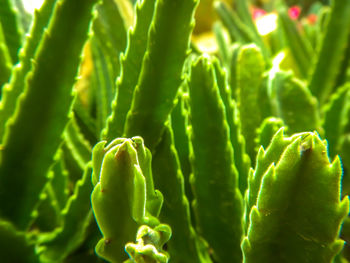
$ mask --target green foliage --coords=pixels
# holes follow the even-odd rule
[[[227,258],[237,261],[241,261],[241,252],[239,248],[242,232],[242,197],[239,191],[238,184],[238,175],[234,164],[232,143],[229,139],[229,127],[225,118],[224,106],[219,94],[214,74],[214,69],[209,59],[203,56],[194,61],[191,68],[191,75],[188,83],[190,94],[189,104],[190,106],[190,147],[191,151],[190,155],[192,164],[192,176],[190,180],[194,191],[194,196],[195,200],[193,205],[198,226],[200,232],[214,250],[214,256],[219,262],[223,262]],[[215,116],[215,119],[209,121],[202,116]],[[225,233],[224,237],[221,233]]]
[[[250,212],[250,223],[247,234],[242,244],[242,248],[245,262],[331,262],[337,253],[342,249],[344,242],[338,239],[340,224],[349,212],[349,201],[347,196],[340,202],[339,185],[342,173],[340,159],[336,158],[333,163],[329,163],[325,144],[316,133],[306,133],[295,137],[285,148],[278,162],[271,160],[261,179],[261,186],[255,203]],[[262,156],[257,158],[257,168],[261,159],[265,163],[269,161]],[[264,155],[268,155],[272,148],[268,148]],[[271,144],[276,140],[281,140],[281,137],[275,137]],[[320,202],[315,202],[317,198]]]
[[[90,20],[92,15],[91,11],[93,5],[96,1],[83,1],[79,2],[63,1],[57,3],[52,19],[33,60],[33,68],[27,75],[24,89],[18,101],[18,105],[5,130],[1,153],[0,174],[1,186],[0,195],[2,200],[9,200],[0,205],[0,216],[10,220],[21,229],[27,229],[30,212],[34,207],[47,180],[46,175],[61,141],[61,136],[67,121],[73,99],[72,89],[80,60],[80,54],[87,37]],[[18,189],[14,193],[11,189]],[[22,157],[17,158],[20,152]],[[68,39],[67,34],[72,34]]]
[[[189,41],[192,29],[194,25],[193,17],[195,8],[198,2],[197,0],[180,0],[176,2],[161,0],[156,1],[154,17],[150,26],[148,43],[141,70],[139,80],[135,89],[135,94],[126,120],[124,133],[126,137],[136,136],[137,135],[143,137],[148,147],[153,151],[155,145],[159,142],[164,123],[168,116],[174,106],[174,100],[182,80],[181,74],[183,65],[188,52]],[[167,34],[170,30],[171,34]]]
[[[42,6],[31,15],[24,10],[22,0],[3,0],[0,8],[0,262],[51,263],[87,262],[146,263],[306,262],[343,263],[350,262],[349,200],[350,186],[350,74],[349,2],[338,0],[302,6],[300,14],[290,6],[291,1],[258,1],[166,0],[45,0]],[[256,18],[249,10],[263,9],[276,19],[275,29],[264,35]]]

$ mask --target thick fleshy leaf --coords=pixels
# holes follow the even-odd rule
[[[172,231],[169,226],[162,224],[153,229],[148,226],[144,225],[139,228],[136,237],[137,244],[131,243],[127,243],[124,250],[128,253],[130,258],[127,262],[138,263],[154,263],[152,262],[161,263],[167,263],[169,259],[169,256],[163,249],[164,244],[168,241],[171,236]]]
[[[257,129],[260,125],[262,118],[258,100],[259,96],[259,93],[263,78],[263,74],[265,70],[265,63],[259,48],[254,45],[248,45],[242,47],[239,52],[237,60],[237,100],[242,128],[242,134],[244,135],[246,142],[246,150],[253,163],[256,153],[255,141]]]
[[[329,145],[328,149],[330,157],[334,157],[338,153],[339,153],[341,141],[346,125],[349,124],[348,116],[350,109],[350,85],[346,85],[336,91],[337,92],[332,95],[328,104],[325,105],[324,112],[324,119],[323,126],[325,133],[325,137],[327,140]]]
[[[348,37],[350,30],[350,1],[334,0],[332,3],[331,13],[323,37],[321,46],[317,57],[315,66],[309,80],[309,88],[314,95],[318,98],[321,105],[326,101],[331,93],[332,93],[345,51],[347,45]]]
[[[161,221],[171,226],[173,232],[172,236],[167,245],[167,251],[170,253],[172,262],[177,263],[194,262],[192,263],[210,262],[209,255],[198,235],[195,231],[192,225],[190,210],[190,205],[184,191],[184,178],[181,171],[177,152],[174,146],[174,141],[172,131],[168,125],[163,134],[162,139],[156,149],[152,165],[154,177],[156,185],[164,195],[164,204],[161,213],[159,217]]]
[[[10,219],[19,229],[26,229],[33,208],[38,200],[39,195],[47,181],[47,173],[53,161],[53,157],[59,147],[62,140],[61,136],[67,123],[73,100],[72,88],[75,81],[80,60],[80,56],[84,44],[87,38],[92,14],[92,9],[97,0],[81,0],[77,1],[63,0],[57,4],[48,29],[44,34],[33,61],[33,68],[27,77],[25,89],[20,98],[14,115],[9,121],[5,131],[1,153],[0,174],[0,199],[8,201],[0,203],[0,213],[1,217]]]
[[[121,57],[121,71],[116,83],[116,94],[112,106],[112,113],[108,118],[106,126],[102,133],[102,138],[109,141],[115,138],[123,136],[124,127],[128,111],[130,109],[133,96],[139,77],[141,70],[142,63],[147,44],[149,27],[152,20],[154,10],[155,0],[145,0],[143,1],[137,1],[136,8],[136,22],[133,28],[128,31],[128,44],[125,52]]]
[[[108,145],[103,141],[96,145],[93,151],[93,168],[92,181],[95,186],[91,196],[91,200],[93,211],[103,237],[96,246],[96,250],[97,254],[104,258],[113,262],[121,262],[127,258],[127,255],[123,249],[126,243],[134,240],[139,225],[146,224],[152,227],[157,226],[160,222],[153,215],[159,213],[162,200],[161,194],[153,189],[153,184],[150,172],[151,162],[149,150],[145,148],[141,138],[137,137],[131,139],[117,138]]]
[[[230,262],[241,261],[242,256],[239,246],[242,236],[242,198],[238,186],[238,175],[234,164],[232,147],[229,135],[229,128],[227,122],[223,103],[220,97],[219,91],[216,82],[214,69],[211,61],[207,57],[203,56],[192,63],[191,73],[188,83],[190,94],[189,102],[190,108],[190,150],[193,174],[190,180],[194,191],[194,209],[199,233],[205,238],[209,245],[213,250],[214,258],[219,262]],[[210,122],[202,116],[211,116]]]
[[[0,126],[0,141],[2,141],[6,126],[5,124],[14,113],[16,108],[16,103],[19,96],[23,91],[25,87],[25,77],[32,67],[32,60],[39,44],[45,28],[47,25],[57,0],[46,0],[40,9],[34,12],[34,17],[30,31],[26,38],[23,46],[19,52],[19,61],[20,63],[13,67],[9,83],[3,86],[2,93],[2,97],[0,103],[0,123],[3,123]]]
[[[293,141],[286,146],[278,162],[270,162],[268,168],[264,170],[258,195],[255,204],[250,211],[250,222],[247,235],[242,244],[242,248],[245,262],[332,262],[337,253],[342,249],[344,242],[338,238],[339,233],[342,222],[349,212],[349,201],[347,197],[340,201],[340,182],[342,173],[340,161],[338,157],[331,164],[328,158],[326,145],[316,133],[305,133],[301,135],[295,135]],[[261,155],[257,160],[257,168],[263,159]],[[279,138],[275,136],[273,142]],[[266,153],[272,150],[268,148]]]
[[[174,100],[182,82],[182,72],[184,63],[189,50],[190,36],[194,25],[193,16],[199,0],[179,0],[175,2],[166,0],[159,0],[156,4],[154,16],[150,27],[149,38],[140,76],[134,95],[131,108],[128,114],[124,132],[126,137],[139,136],[143,137],[146,145],[152,152],[159,141],[166,122],[171,111],[175,105]]]

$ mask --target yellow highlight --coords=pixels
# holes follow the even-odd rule
[[[256,19],[256,24],[259,34],[263,36],[267,35],[277,29],[277,21],[278,17],[276,13],[268,13],[270,14],[263,15]]]
[[[26,11],[30,13],[34,13],[35,8],[36,9],[39,9],[42,5],[44,1],[45,0],[26,0],[22,1],[23,3],[23,5]]]

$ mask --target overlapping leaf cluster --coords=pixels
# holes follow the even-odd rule
[[[266,1],[261,7],[278,17],[276,29],[267,35],[260,35],[250,11],[254,1],[164,0],[45,0],[42,7],[34,12],[33,17],[24,11],[22,1],[4,0],[0,8],[0,80],[1,90],[0,113],[0,262],[172,262],[176,263],[267,262],[348,262],[350,258],[346,241],[350,242],[349,219],[350,124],[349,69],[350,1],[333,0],[330,5],[314,4],[297,19],[289,16],[286,1]],[[306,22],[307,11],[318,17],[317,23]]]

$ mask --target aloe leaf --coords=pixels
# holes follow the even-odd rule
[[[0,24],[0,89],[2,85],[7,82],[11,73],[11,69],[12,65],[11,59],[8,48],[6,44],[2,28],[1,23]]]
[[[323,126],[325,133],[325,137],[327,140],[329,145],[328,150],[330,156],[333,157],[339,152],[341,136],[342,136],[345,128],[349,121],[347,117],[350,109],[350,95],[349,91],[350,89],[350,85],[346,85],[336,91],[337,92],[332,95],[329,102],[324,109],[324,119]]]
[[[261,35],[259,34],[256,26],[253,20],[253,17],[249,9],[249,1],[243,0],[237,0],[235,3],[237,14],[243,22],[244,24],[248,26],[248,27],[252,33],[254,40],[254,42],[261,50],[265,59],[267,60],[268,59],[270,55],[268,50],[262,39]]]
[[[313,51],[311,45],[306,38],[302,34],[295,23],[295,21],[291,20],[286,10],[284,9],[279,12],[279,21],[281,26],[283,30],[284,36],[286,43],[290,49],[296,62],[300,73],[303,78],[307,78],[310,70],[310,67],[313,56]]]
[[[66,171],[63,166],[63,153],[61,149],[59,149],[54,158],[54,163],[50,169],[48,173],[48,181],[39,197],[39,200],[36,206],[31,215],[31,220],[30,229],[40,230],[42,232],[49,232],[54,230],[58,227],[62,225],[62,220],[61,211],[66,204],[68,197],[69,192],[68,185],[68,176]]]
[[[218,50],[219,56],[225,67],[229,68],[230,66],[230,48],[229,43],[228,36],[226,36],[226,32],[224,32],[224,28],[221,22],[215,22],[213,26],[213,33],[214,31],[216,41],[218,46]]]
[[[169,226],[162,224],[160,224],[153,229],[146,225],[141,226],[138,230],[136,237],[137,244],[131,243],[126,243],[125,250],[128,254],[131,259],[125,262],[135,263],[154,263],[152,262],[161,263],[167,263],[169,259],[169,256],[163,249],[164,244],[171,238],[172,232]]]
[[[246,150],[251,160],[254,160],[256,151],[255,146],[256,131],[260,124],[262,118],[258,100],[259,96],[259,91],[262,83],[264,70],[265,70],[265,63],[259,48],[253,44],[251,45],[243,46],[239,52],[237,60],[237,99],[242,127],[242,132],[246,140]]]
[[[103,0],[99,6],[97,6],[97,16],[93,22],[93,26],[94,38],[98,41],[99,45],[104,52],[108,56],[108,60],[110,60],[111,66],[110,64],[113,81],[118,75],[120,69],[119,66],[119,54],[125,50],[127,42],[127,27],[126,23],[123,19],[122,10],[118,3],[122,1],[108,0]]]
[[[250,223],[247,235],[242,244],[242,248],[245,262],[332,262],[337,253],[342,249],[344,242],[338,238],[339,233],[342,222],[349,212],[349,200],[347,196],[340,202],[340,181],[342,173],[340,159],[335,157],[334,162],[330,163],[327,154],[327,146],[316,133],[304,133],[287,146],[278,162],[270,164],[264,173],[256,203],[250,213]],[[257,167],[260,160],[258,158]]]
[[[97,254],[102,257],[113,262],[121,262],[127,258],[123,248],[126,243],[134,240],[138,226],[138,223],[142,224],[146,215],[146,182],[137,158],[137,152],[133,145],[133,141],[128,139],[116,139],[121,143],[113,142],[109,146],[105,147],[106,142],[100,142],[93,151],[93,175],[92,180],[95,186],[91,196],[91,200],[93,211],[103,237],[98,243],[96,247]],[[96,174],[100,175],[96,179]],[[103,162],[99,163],[102,158]]]
[[[138,160],[140,166],[144,177],[146,182],[146,217],[148,212],[152,216],[158,217],[163,203],[163,197],[162,193],[154,189],[154,185],[151,165],[152,161],[152,156],[150,150],[146,148],[144,144],[144,140],[140,137],[133,137],[132,139],[135,148],[137,152]]]
[[[95,246],[97,243],[101,238],[100,230],[99,230],[98,226],[95,221],[96,220],[92,220],[89,225],[86,232],[86,237],[83,243],[64,260],[65,263],[85,262],[86,263],[101,263],[106,262],[105,260],[101,258],[96,256],[95,250]]]
[[[44,236],[43,240],[39,240],[40,243],[37,251],[40,255],[41,262],[61,262],[65,258],[73,251],[80,246],[85,239],[87,228],[92,220],[92,214],[89,199],[93,188],[90,180],[92,171],[92,167],[88,164],[81,179],[76,183],[73,195],[69,197],[68,201],[61,214],[63,222],[63,225],[46,238]]]
[[[250,220],[249,215],[251,210],[256,203],[262,179],[266,171],[271,164],[272,163],[277,163],[281,157],[282,154],[287,146],[294,141],[298,137],[284,137],[284,129],[282,126],[273,137],[267,149],[265,149],[261,146],[259,149],[256,159],[256,165],[255,169],[250,169],[249,173],[248,182],[248,190],[245,195],[245,203],[246,201],[245,210],[245,215],[246,231]]]
[[[60,225],[61,221],[60,213],[60,209],[54,195],[54,190],[49,181],[40,195],[39,200],[36,207],[32,213],[32,218],[31,229],[35,229],[41,232],[48,232],[53,231],[56,227]],[[52,172],[49,172],[49,179],[52,180],[53,176]]]
[[[350,194],[350,134],[348,133],[344,135],[343,135],[341,139],[339,153],[341,157],[343,165],[344,177],[343,175],[342,188],[343,192],[346,196]]]
[[[133,96],[134,90],[138,81],[145,51],[146,51],[149,27],[152,20],[154,10],[155,0],[145,0],[143,1],[138,1],[136,5],[136,22],[133,28],[128,33],[128,44],[125,52],[121,57],[120,65],[121,65],[120,75],[117,80],[116,85],[116,94],[112,106],[112,113],[108,118],[106,126],[102,133],[101,137],[105,140],[110,141],[115,138],[123,136],[124,127],[128,111],[129,111]]]
[[[229,87],[230,85],[232,99],[237,100],[237,85],[238,87],[237,78],[237,71],[238,55],[240,51],[241,45],[240,45],[236,43],[231,47],[230,52],[230,58],[229,77]]]
[[[4,34],[6,43],[9,49],[10,54],[13,65],[18,61],[18,52],[22,43],[22,29],[20,28],[20,24],[17,17],[17,10],[15,10],[12,0],[3,0],[0,9],[0,23],[2,27]]]
[[[293,77],[292,72],[283,72],[281,71],[276,73],[275,78],[277,79],[274,88],[276,93],[277,107],[277,116],[283,119],[288,128],[288,132],[292,134],[298,132],[319,130],[317,131],[322,132],[320,124],[320,120],[318,108],[318,101],[312,95],[304,83]]]
[[[30,237],[27,233],[18,231],[12,224],[4,220],[0,220],[0,233],[1,257],[3,262],[30,263],[35,263],[39,262],[39,259],[35,252],[34,242],[30,241]]]
[[[178,93],[176,105],[172,111],[171,116],[171,126],[174,136],[174,144],[180,164],[181,171],[184,178],[185,192],[188,199],[191,200],[193,199],[193,194],[189,183],[189,179],[191,172],[191,166],[189,158],[189,140],[187,132],[188,122],[188,111],[185,105],[185,98],[186,94],[183,89]]]
[[[348,79],[348,72],[350,57],[350,32],[347,39],[347,44],[341,64],[334,86],[336,89],[337,91],[338,87],[344,86]]]
[[[313,94],[317,97],[321,105],[327,100],[334,87],[337,75],[339,71],[346,47],[349,33],[350,31],[350,1],[334,0],[332,2],[332,7],[330,16],[328,20],[327,27],[323,37],[321,46],[317,56],[317,60],[309,81],[309,88]]]
[[[86,106],[80,101],[79,96],[75,101],[73,107],[73,109],[74,117],[82,133],[88,142],[92,145],[96,144],[98,141],[100,136],[98,132],[97,131],[97,126],[95,118],[91,115],[91,111],[89,111],[91,105]]]
[[[263,75],[263,79],[260,87],[258,96],[259,106],[261,114],[261,118],[264,119],[275,115],[273,113],[276,102],[276,98],[272,96],[270,96],[269,92],[271,89],[271,84],[270,73],[266,71]]]
[[[349,255],[350,249],[349,245],[350,237],[350,217],[348,216],[344,221],[341,230],[341,236],[340,236],[345,242],[343,250],[337,255],[334,261],[336,263],[347,263],[349,260]]]
[[[91,41],[92,56],[93,62],[93,71],[91,75],[91,81],[92,83],[91,88],[93,95],[94,99],[93,104],[95,108],[96,114],[96,129],[97,134],[100,134],[105,125],[106,121],[108,117],[111,112],[111,106],[115,93],[115,86],[113,73],[111,68],[114,63],[112,63],[104,50],[96,39],[97,38],[92,38]]]
[[[52,162],[52,157],[57,150],[62,140],[61,136],[68,120],[68,116],[73,101],[72,90],[80,60],[80,55],[88,33],[93,7],[96,1],[92,0],[71,1],[63,0],[57,4],[49,26],[37,51],[34,61],[34,67],[27,77],[26,82],[26,87],[19,100],[18,106],[5,132],[1,153],[0,176],[1,185],[0,198],[8,201],[1,204],[0,209],[0,215],[10,220],[20,229],[26,229],[30,217],[30,213],[38,200],[39,195],[47,181],[46,174]],[[22,157],[17,157],[20,152]],[[18,189],[14,193],[13,189]]]
[[[253,32],[257,34],[258,32],[254,23],[252,15],[249,9],[249,7],[250,1],[241,0],[237,0],[234,4],[237,14],[244,23],[248,25],[251,29],[252,31],[254,30],[257,32]]]
[[[163,134],[161,142],[157,145],[152,164],[154,178],[157,186],[164,195],[164,204],[161,213],[159,217],[161,221],[171,226],[173,234],[171,239],[167,245],[167,250],[171,256],[171,261],[175,263],[186,262],[208,262],[209,255],[200,249],[200,241],[191,223],[190,206],[187,198],[185,194],[185,188],[184,177],[181,171],[180,166],[179,159],[175,148],[173,134],[171,129],[168,125]]]
[[[258,130],[258,132],[257,145],[261,145],[264,149],[267,149],[273,137],[279,129],[283,127],[284,123],[282,119],[273,117],[269,117],[265,119],[264,120]]]
[[[190,121],[191,127],[190,131],[191,161],[193,174],[191,178],[191,182],[194,192],[195,199],[194,204],[194,209],[199,232],[206,240],[213,251],[214,257],[218,262],[237,262],[241,261],[242,254],[239,248],[242,236],[242,198],[238,186],[238,175],[234,164],[232,147],[229,135],[229,128],[226,119],[224,107],[216,82],[214,69],[210,60],[203,56],[196,60],[192,65],[190,78],[188,82],[190,94],[189,104],[190,106]],[[202,116],[211,116],[211,121],[209,122]]]
[[[243,44],[254,42],[253,32],[251,30],[247,25],[243,23],[237,14],[225,3],[221,1],[216,1],[214,4],[215,9],[224,25],[225,25],[227,29],[232,41],[237,41]]]
[[[92,150],[90,145],[85,139],[81,133],[77,124],[74,118],[71,118],[71,119],[67,125],[63,136],[65,140],[65,144],[72,154],[72,156],[75,160],[81,169],[82,170],[84,170],[86,165],[90,160],[91,158],[91,154]]]
[[[233,148],[234,156],[234,161],[239,177],[239,189],[243,195],[247,187],[247,183],[248,173],[250,166],[250,159],[246,152],[245,145],[245,140],[241,132],[241,126],[239,114],[236,103],[232,98],[230,87],[228,86],[225,71],[222,70],[217,60],[214,60],[213,63],[215,70],[217,85],[219,89],[221,98],[224,104],[225,108],[226,118],[229,128],[230,140]]]
[[[194,13],[198,0],[179,0],[176,2],[164,0],[159,0],[156,4],[154,17],[150,27],[149,38],[147,49],[143,62],[141,74],[135,91],[130,111],[129,111],[124,132],[127,137],[139,135],[143,137],[146,145],[152,152],[159,141],[166,121],[172,109],[175,105],[174,101],[178,90],[182,81],[182,71],[185,60],[188,53],[190,38],[194,23],[193,18]]]
[[[57,0],[46,0],[43,4],[40,10],[36,10],[34,13],[34,19],[29,33],[25,40],[23,48],[19,51],[19,59],[20,63],[15,66],[12,70],[11,77],[9,83],[3,86],[2,93],[2,97],[0,103],[0,123],[3,123],[0,126],[0,139],[2,143],[6,125],[5,124],[15,111],[16,107],[16,103],[19,96],[23,91],[25,86],[25,77],[27,73],[31,70],[32,66],[31,60],[34,56],[35,51],[36,51],[43,33],[44,29],[47,25],[55,4]]]
[[[60,210],[63,210],[67,202],[69,194],[68,187],[68,175],[67,171],[64,166],[64,163],[63,154],[62,150],[60,150],[56,153],[55,162],[51,169],[53,176],[52,180],[50,182],[52,189],[54,192],[55,200]]]
[[[107,118],[111,113],[112,107],[112,102],[115,96],[116,90],[116,85],[115,81],[120,71],[120,53],[124,51],[126,46],[127,34],[121,12],[116,1],[112,0],[104,0],[97,8],[97,16],[93,22],[93,36],[91,40],[91,47],[93,70],[91,75],[92,89],[95,96],[95,101],[97,124],[97,131],[99,135],[105,126]]]

